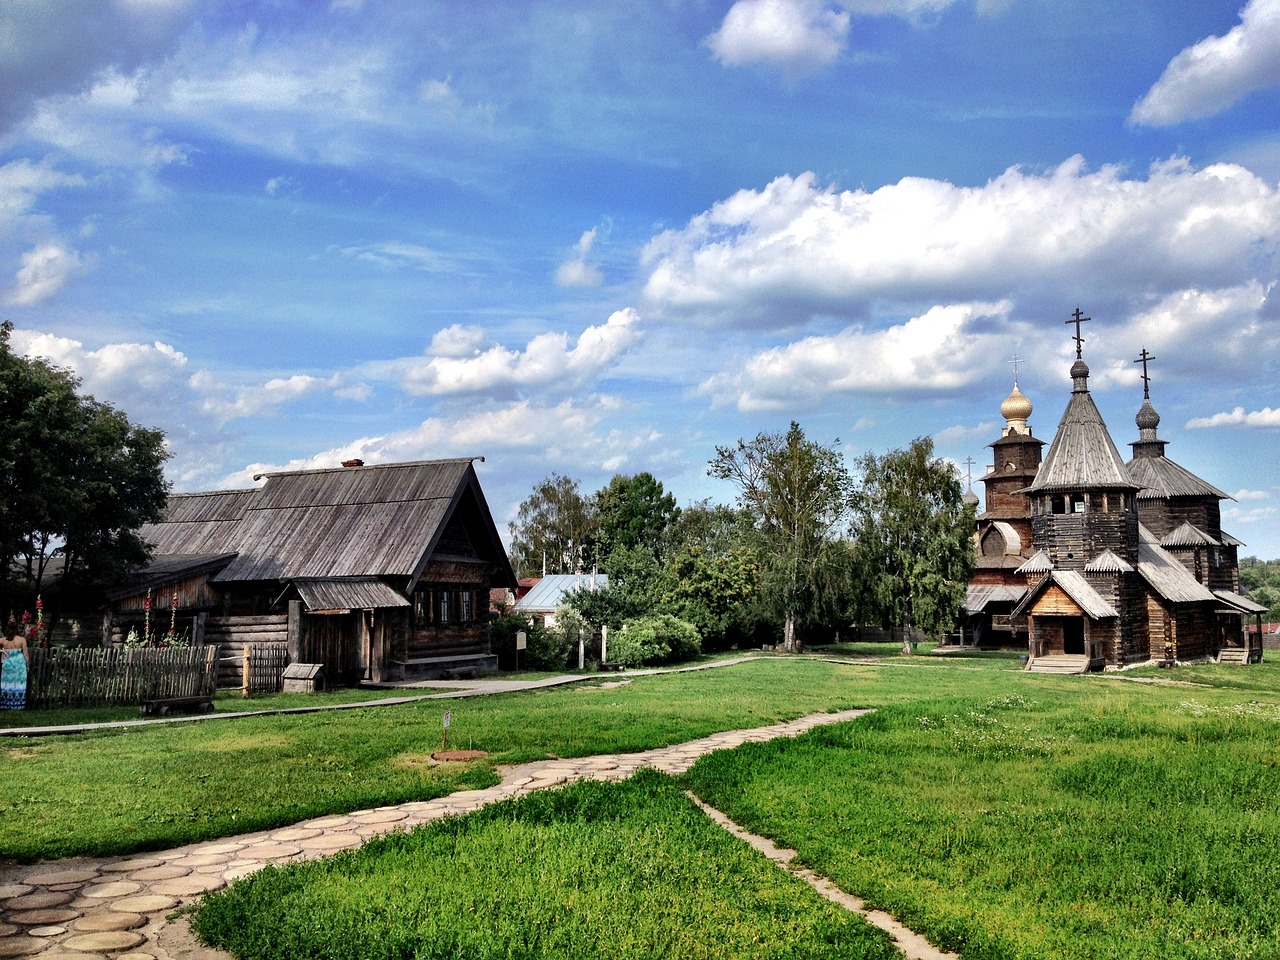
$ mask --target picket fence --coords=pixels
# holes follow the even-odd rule
[[[217,646],[202,646],[189,648],[148,649],[106,648],[39,648],[31,650],[28,659],[28,685],[27,702],[29,707],[81,706],[136,704],[150,699],[214,695],[217,672]]]

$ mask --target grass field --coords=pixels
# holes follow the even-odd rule
[[[731,668],[643,677],[617,687],[616,675],[583,685],[457,701],[424,701],[388,707],[254,717],[133,728],[117,732],[0,741],[0,857],[20,860],[119,853],[167,847],[286,824],[314,816],[437,796],[498,782],[492,764],[649,749],[703,736],[719,730],[763,725],[813,712],[860,705],[867,667],[763,659]],[[488,750],[488,761],[465,766],[434,764],[429,755],[441,748],[442,714],[451,710],[450,746]]]
[[[627,949],[609,956],[882,956],[879,935],[842,924],[748,851],[707,828],[677,792],[684,785],[749,828],[798,851],[801,861],[969,960],[1040,958],[1275,958],[1280,947],[1280,666],[1207,666],[1077,677],[1027,675],[1012,656],[893,658],[842,663],[774,658],[698,673],[606,678],[583,686],[473,700],[222,721],[109,735],[10,742],[0,758],[0,851],[21,858],[163,845],[494,782],[487,763],[455,772],[425,760],[439,745],[441,712],[454,711],[450,744],[490,750],[489,763],[638,750],[829,709],[875,706],[875,714],[789,740],[751,745],[703,758],[680,782],[651,773],[627,785],[575,787],[368,845],[342,860],[258,874],[209,902],[197,922],[215,939],[235,933],[238,956],[598,956],[600,930]],[[271,953],[278,929],[287,931],[285,953]],[[337,950],[356,936],[364,953]],[[295,922],[270,909],[279,900]]]
[[[287,869],[266,869],[205,900],[193,923],[200,937],[246,960],[412,957],[421,960],[555,957],[588,960],[762,958],[891,960],[896,954],[884,933],[830,904],[713,825],[666,776],[644,770],[624,784],[583,783],[492,806],[470,816],[427,825],[412,833],[379,838],[358,850]]]
[[[1272,958],[1280,956],[1280,683],[1280,671],[1268,664],[1254,668],[1204,666],[1175,674],[1188,685],[1142,684],[1106,677],[1028,685],[995,697],[939,697],[886,707],[855,723],[817,730],[800,740],[754,745],[701,759],[688,776],[696,793],[744,825],[798,851],[804,863],[966,958]]]

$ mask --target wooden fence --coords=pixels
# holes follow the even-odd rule
[[[217,647],[155,649],[99,648],[65,648],[31,649],[28,661],[28,705],[32,707],[113,705],[140,703],[148,699],[195,696],[212,696],[215,690],[217,663]]]
[[[278,642],[243,643],[239,652],[232,657],[223,657],[224,663],[230,658],[238,661],[241,692],[246,697],[256,693],[279,692],[283,689],[283,672],[288,663],[287,644]]]

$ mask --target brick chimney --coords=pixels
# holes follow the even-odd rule
[[[358,458],[342,461],[341,465],[345,468],[361,467],[364,466],[364,461]]]

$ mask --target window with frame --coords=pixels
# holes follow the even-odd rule
[[[448,625],[451,621],[451,592],[447,590],[441,590],[439,593],[438,614],[438,618],[437,622],[441,625]]]
[[[460,622],[466,624],[472,623],[473,617],[473,596],[471,590],[465,590],[460,593],[461,611]]]

